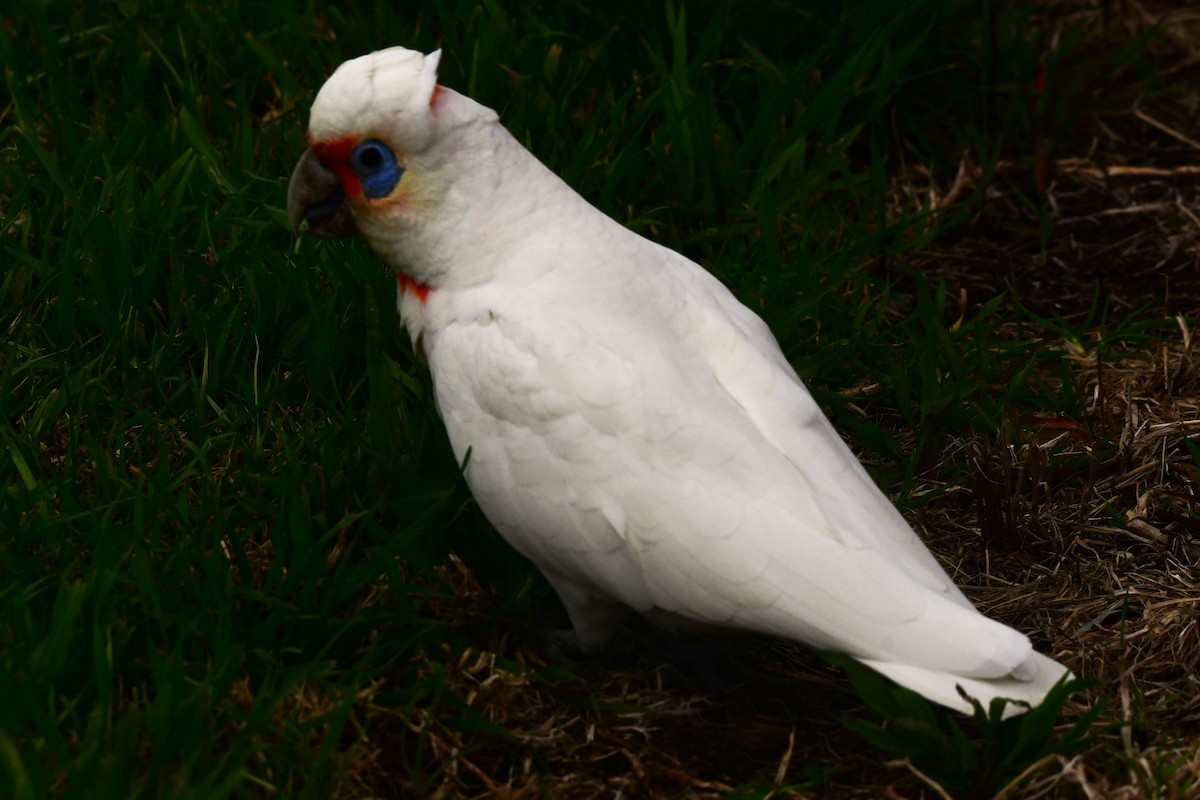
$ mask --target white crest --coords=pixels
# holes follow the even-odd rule
[[[392,47],[350,60],[342,64],[325,83],[314,100],[311,112],[309,132],[315,142],[352,135],[360,139],[377,137],[395,139],[398,132],[402,132],[403,140],[395,143],[408,152],[422,151],[428,143],[433,128],[430,109],[437,83],[437,67],[441,54],[440,50],[427,55],[400,47]]]

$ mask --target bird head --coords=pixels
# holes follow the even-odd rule
[[[427,203],[428,185],[423,190],[422,160],[431,146],[437,126],[434,110],[440,91],[435,74],[441,51],[426,55],[396,46],[342,63],[319,91],[311,109],[308,147],[293,170],[288,189],[288,220],[293,233],[299,233],[305,222],[308,233],[326,237],[339,237],[362,233],[371,241],[371,230],[395,226],[413,206]]]
[[[358,234],[400,278],[428,288],[475,285],[488,281],[506,262],[531,260],[501,257],[532,244],[544,249],[550,239],[529,234],[561,224],[563,209],[580,199],[503,128],[496,112],[436,82],[440,51],[427,55],[397,47],[352,59],[336,69],[312,102],[307,148],[292,173],[288,191],[288,221],[294,233],[305,231],[327,238]]]

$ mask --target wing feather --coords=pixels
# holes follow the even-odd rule
[[[642,265],[641,282],[606,293],[599,285],[583,309],[561,301],[555,280],[542,280],[538,295],[515,298],[479,292],[472,314],[456,308],[453,323],[442,326],[429,355],[439,399],[457,454],[472,450],[467,477],[483,509],[511,543],[545,570],[593,588],[644,614],[664,611],[699,623],[736,626],[795,638],[862,657],[981,677],[1006,674],[1030,651],[1026,637],[976,613],[841,441],[784,358],[765,325],[710,276],[672,252],[659,248],[654,266]],[[536,303],[539,313],[511,305]],[[455,363],[455,369],[439,372],[439,363]]]

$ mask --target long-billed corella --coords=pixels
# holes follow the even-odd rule
[[[582,648],[600,649],[632,610],[669,629],[722,628],[761,632],[844,653],[938,703],[969,712],[956,686],[986,704],[997,695],[1037,705],[1067,668],[1034,651],[1026,635],[982,615],[962,594],[838,436],[787,361],[766,324],[699,265],[621,226],[589,204],[527,151],[500,123],[495,112],[437,83],[438,56],[394,47],[347,61],[327,80],[312,105],[308,147],[291,177],[287,206],[291,224],[325,236],[360,235],[398,277],[400,316],[432,374],[437,405],[472,493],[501,536],[539,567],[563,601]]]

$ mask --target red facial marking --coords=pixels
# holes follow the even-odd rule
[[[349,158],[358,141],[351,137],[312,143],[311,148],[316,157],[324,167],[334,173],[342,184],[343,189],[348,197],[355,200],[362,199],[362,187],[357,175],[349,164]]]
[[[430,108],[433,108],[442,92],[442,87],[436,83],[429,102]]]
[[[402,295],[410,291],[416,296],[421,305],[425,305],[432,288],[420,283],[408,276],[403,274],[397,274],[397,284]]]

